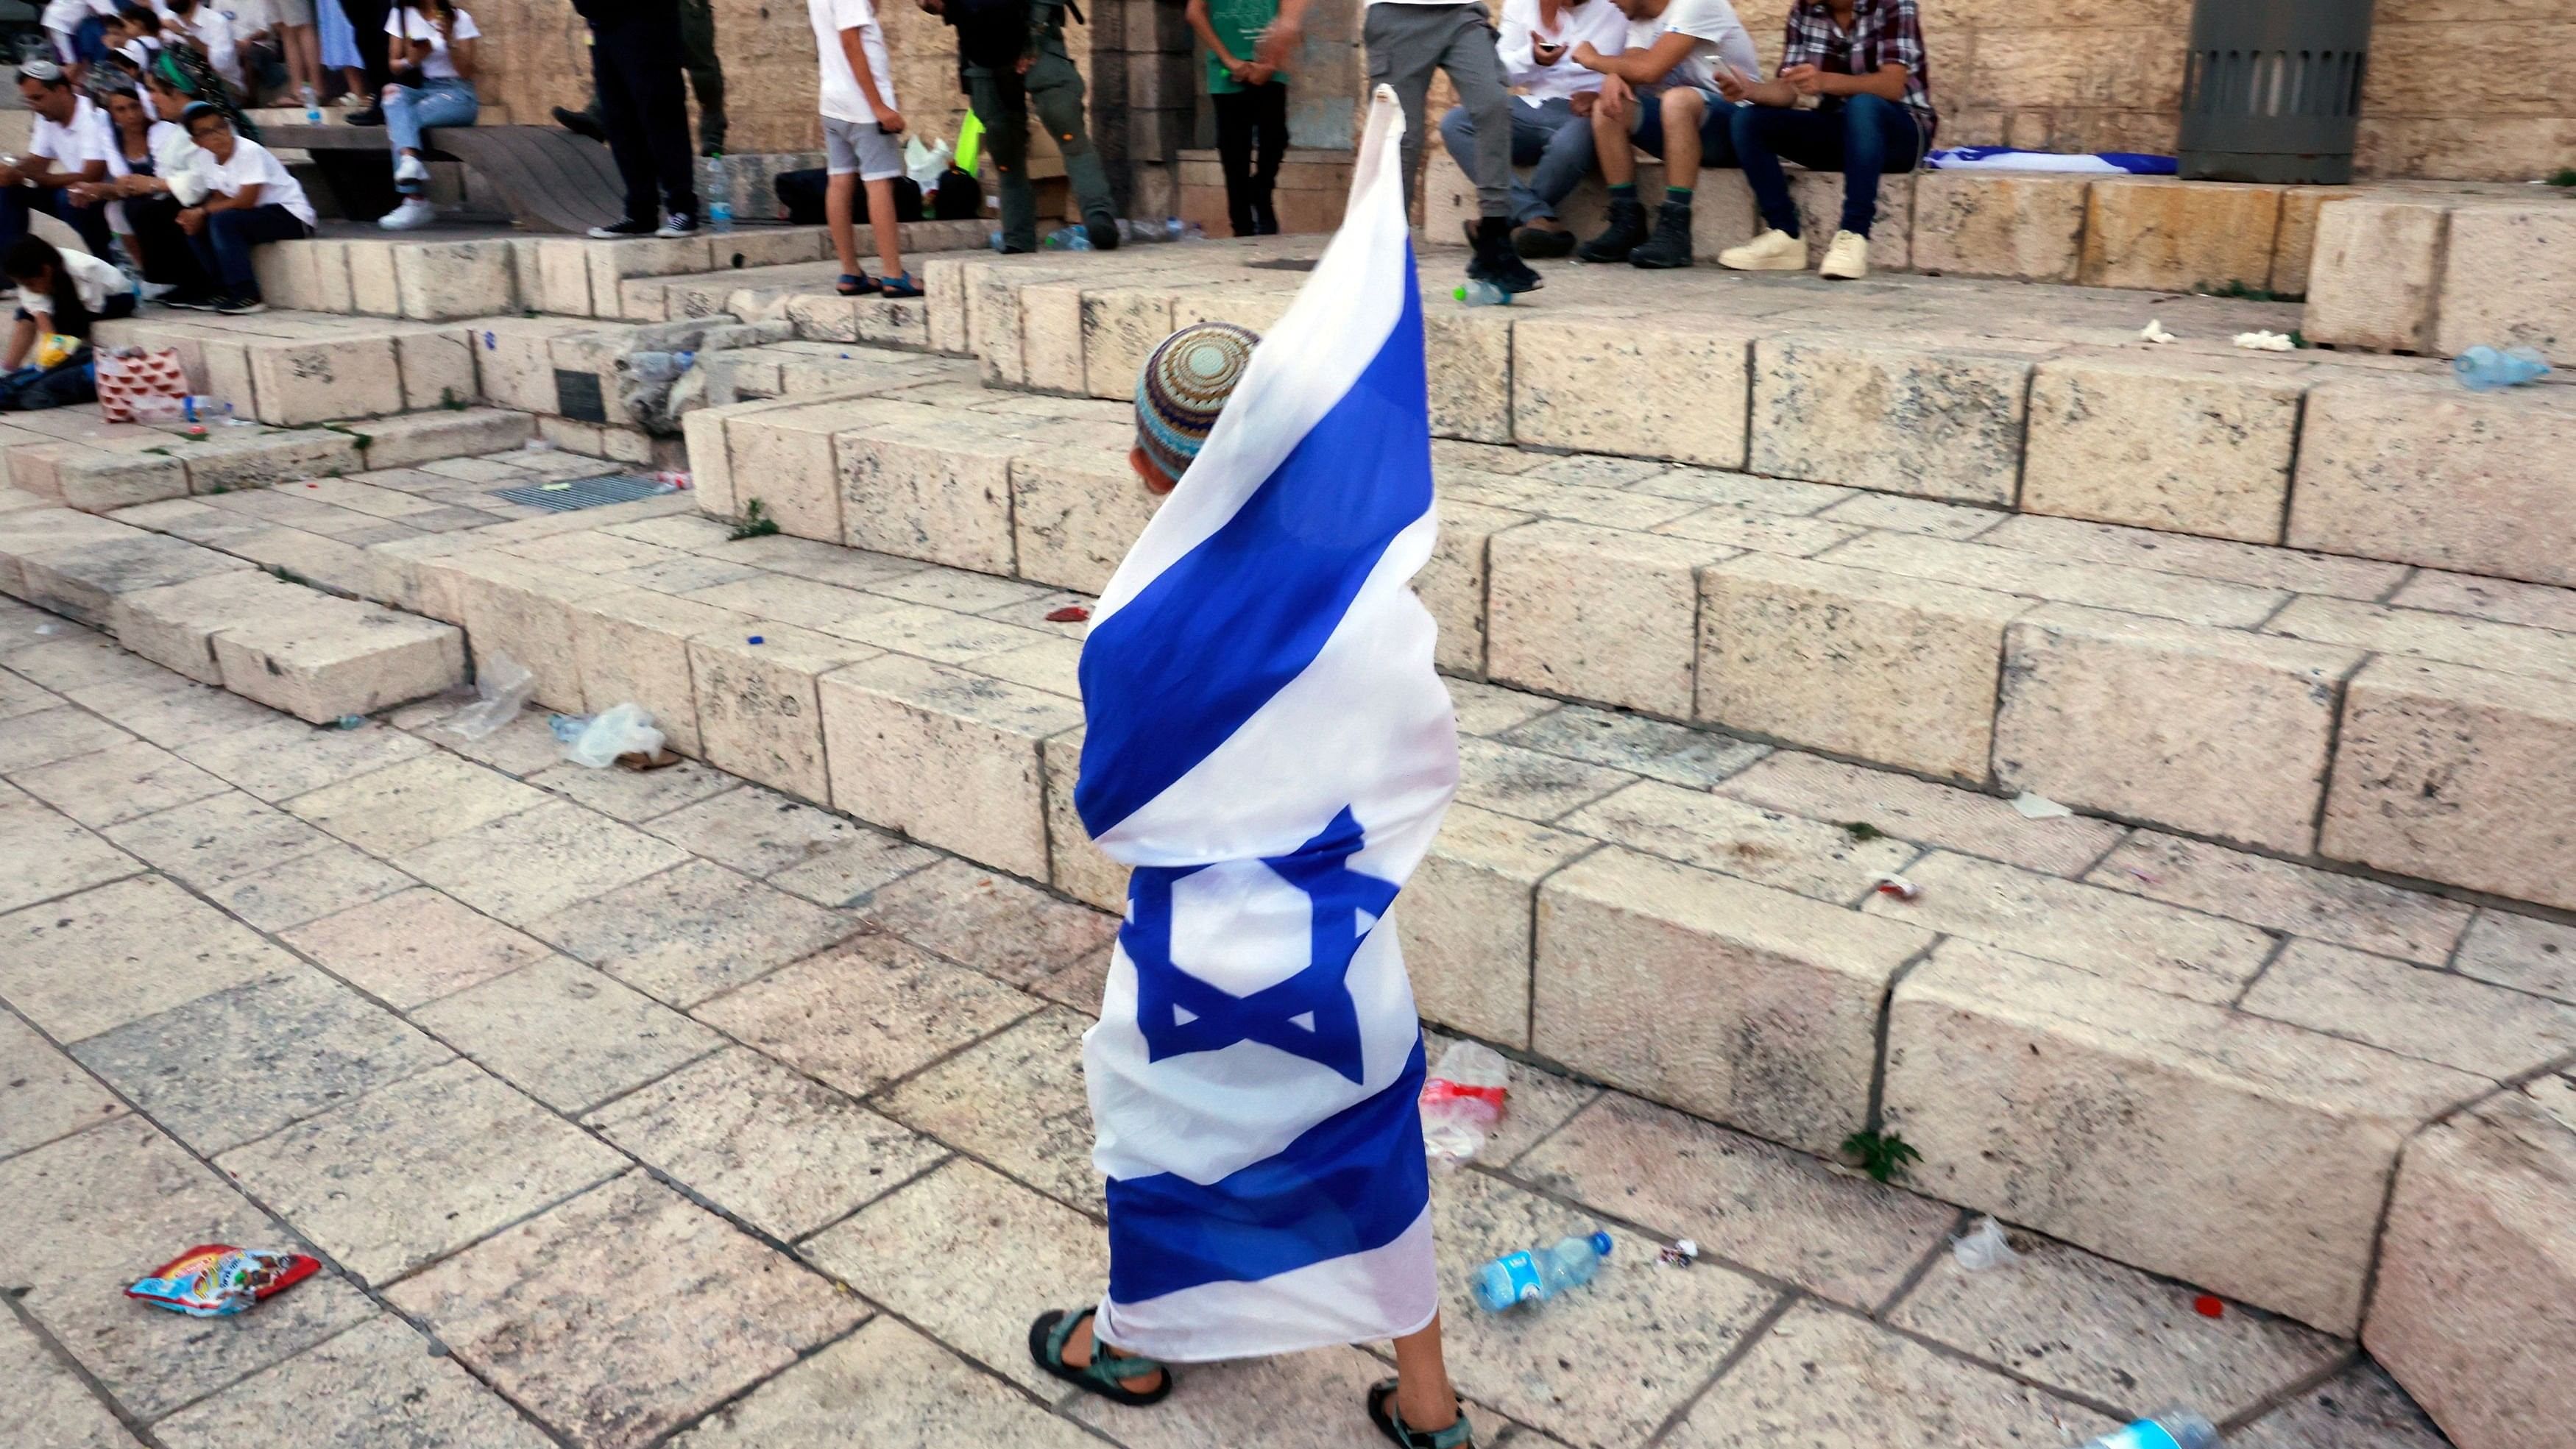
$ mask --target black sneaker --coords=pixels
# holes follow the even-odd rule
[[[593,239],[610,240],[649,237],[657,234],[660,223],[654,220],[630,218],[621,222],[590,228],[588,234]]]
[[[1612,198],[1606,229],[1602,233],[1579,247],[1575,254],[1579,260],[1588,263],[1614,263],[1627,260],[1635,248],[1648,237],[1648,230],[1642,203],[1632,196]]]
[[[345,119],[345,123],[352,126],[367,127],[381,127],[386,123],[380,106],[372,104],[364,108],[350,113]]]
[[[1506,217],[1486,217],[1479,222],[1474,233],[1474,256],[1467,269],[1469,278],[1489,282],[1506,293],[1519,294],[1537,290],[1544,285],[1543,279],[1511,249],[1510,224]]]
[[[1123,240],[1115,218],[1087,218],[1083,223],[1084,232],[1094,251],[1116,251]]]
[[[699,231],[699,220],[694,214],[675,211],[666,215],[653,235],[664,238],[681,238],[697,235]]]
[[[552,109],[552,117],[560,127],[577,135],[596,141],[606,141],[605,133],[599,123],[586,113],[559,106]]]
[[[267,304],[258,296],[234,295],[220,302],[214,309],[219,315],[236,316],[258,314],[268,310]]]
[[[161,305],[173,308],[196,311],[213,311],[221,304],[222,298],[212,293],[186,293],[173,291],[158,299]]]
[[[1522,227],[1513,234],[1513,248],[1520,257],[1534,259],[1561,259],[1574,251],[1577,240],[1569,231],[1534,227]]]
[[[1667,199],[1661,204],[1653,234],[1629,253],[1628,261],[1633,266],[1646,269],[1677,269],[1693,266],[1690,202]]]

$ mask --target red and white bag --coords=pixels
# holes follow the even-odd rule
[[[150,397],[185,398],[190,392],[185,368],[176,348],[127,348],[95,355],[97,393],[104,422],[125,423],[138,421],[134,405],[138,399]]]

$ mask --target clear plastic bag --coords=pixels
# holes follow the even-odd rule
[[[479,661],[477,672],[478,701],[460,711],[448,721],[445,729],[467,740],[482,740],[520,715],[532,697],[535,685],[532,672],[497,649]]]
[[[607,768],[624,754],[654,755],[662,749],[665,734],[653,725],[651,715],[634,703],[621,703],[583,722],[580,731],[565,743],[565,758],[592,769]]]
[[[1428,1077],[1420,1101],[1427,1158],[1435,1168],[1445,1170],[1475,1158],[1504,1111],[1509,1063],[1492,1049],[1468,1040],[1448,1046]]]
[[[1959,1266],[1968,1272],[1979,1272],[2012,1265],[2021,1255],[2013,1249],[1996,1219],[1984,1215],[1975,1221],[1969,1231],[1952,1240],[1952,1253]]]

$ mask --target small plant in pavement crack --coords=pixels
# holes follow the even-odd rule
[[[1842,1154],[1855,1160],[1854,1165],[1880,1184],[1889,1184],[1905,1174],[1909,1166],[1921,1160],[1920,1153],[1896,1134],[1867,1129],[1851,1133],[1841,1144]]]

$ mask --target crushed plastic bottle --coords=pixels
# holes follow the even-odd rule
[[[1490,282],[1480,279],[1473,279],[1454,288],[1452,294],[1454,299],[1469,307],[1512,305],[1513,295]]]
[[[1517,1251],[1490,1261],[1479,1270],[1473,1294],[1480,1306],[1492,1312],[1501,1313],[1525,1302],[1554,1298],[1569,1288],[1588,1283],[1596,1276],[1601,1262],[1612,1251],[1612,1239],[1607,1232],[1596,1231],[1587,1237],[1569,1236],[1544,1249]]]
[[[343,731],[353,731],[364,727],[368,722],[365,716],[357,714],[343,714],[334,723],[334,728]]]
[[[1508,1064],[1498,1053],[1479,1043],[1461,1040],[1445,1049],[1419,1096],[1427,1158],[1435,1168],[1445,1170],[1475,1158],[1504,1111],[1508,1079]]]
[[[130,404],[136,421],[154,425],[199,428],[230,421],[234,417],[235,407],[226,400],[209,395],[157,396],[136,398]]]
[[[998,230],[989,233],[988,242],[989,249],[998,253],[1004,251],[1004,234]]]
[[[1080,225],[1068,225],[1048,234],[1040,243],[1043,250],[1089,251],[1094,249],[1086,230]]]
[[[2088,1441],[2076,1449],[2215,1449],[2221,1442],[2216,1427],[2205,1417],[2188,1409],[2168,1408],[2111,1433]]]
[[[2452,372],[2461,385],[2473,391],[2484,392],[2528,384],[2548,374],[2552,369],[2546,360],[2534,349],[2523,347],[2500,350],[2491,346],[2480,345],[2469,348],[2451,361]]]

